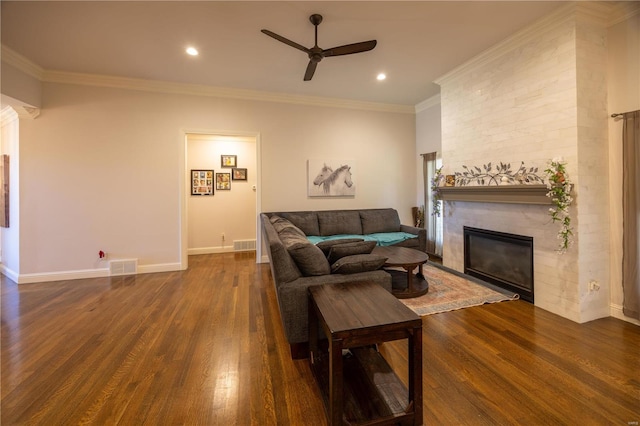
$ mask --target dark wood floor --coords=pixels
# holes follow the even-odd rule
[[[268,265],[256,265],[253,253],[192,256],[189,271],[110,278],[18,285],[2,276],[1,379],[1,424],[6,425],[29,424],[54,425],[89,424],[102,425],[172,424],[204,425],[326,425],[322,403],[306,361],[291,361],[282,330]],[[423,319],[424,424],[637,425],[640,420],[640,327],[611,318],[579,325],[520,301],[511,301],[429,316]],[[380,349],[402,378],[406,376],[406,342],[383,343]]]

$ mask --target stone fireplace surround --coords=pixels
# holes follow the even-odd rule
[[[574,289],[578,274],[575,251],[570,251],[562,255],[557,253],[558,241],[557,236],[558,224],[552,224],[548,212],[549,202],[526,203],[521,200],[514,201],[507,199],[501,202],[463,201],[455,200],[456,196],[449,193],[443,187],[444,211],[444,265],[458,271],[464,271],[464,241],[463,230],[464,226],[505,233],[530,236],[534,238],[534,293],[535,305],[567,317],[563,309],[578,305],[578,294]],[[495,187],[486,189],[493,192],[498,191]]]
[[[609,169],[607,127],[607,27],[608,5],[602,3],[578,2],[569,4],[491,48],[435,81],[440,87],[443,174],[452,174],[462,168],[500,162],[538,167],[543,171],[549,159],[562,157],[566,160],[568,173],[574,184],[574,202],[570,209],[575,242],[564,255],[557,252],[559,225],[551,222],[547,205],[459,200],[445,201],[443,208],[443,264],[458,271],[464,269],[463,226],[534,237],[534,259],[535,305],[577,322],[584,322],[610,315]],[[600,291],[588,291],[592,279],[601,285]]]

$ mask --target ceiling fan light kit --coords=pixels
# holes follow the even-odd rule
[[[312,48],[308,48],[266,29],[262,29],[261,32],[283,43],[307,53],[309,58],[309,62],[304,75],[304,81],[310,81],[314,74],[318,63],[325,57],[340,56],[364,52],[372,50],[377,45],[377,40],[372,40],[356,43],[335,47],[328,49],[323,49],[318,46],[318,25],[322,22],[323,18],[321,14],[312,14],[309,18],[310,22],[314,25],[315,31],[315,44]]]

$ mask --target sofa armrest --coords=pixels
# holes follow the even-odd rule
[[[401,225],[401,231],[404,232],[416,235],[418,236],[418,246],[420,251],[426,252],[426,229],[407,225]]]
[[[287,283],[281,283],[277,288],[277,298],[284,330],[288,342],[292,343],[308,342],[308,288],[312,286],[361,281],[372,281],[380,285],[391,293],[392,285],[391,275],[382,270],[376,270],[367,272],[346,275],[340,274],[332,274],[323,276],[303,277]]]
[[[281,241],[277,232],[267,216],[262,212],[261,217],[263,233],[273,279],[276,287],[282,282],[289,282],[301,277],[300,271]]]

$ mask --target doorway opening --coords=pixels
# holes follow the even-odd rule
[[[188,255],[247,251],[256,250],[256,259],[260,258],[260,238],[258,220],[260,210],[259,181],[260,177],[259,162],[259,133],[236,133],[213,131],[186,131],[185,136],[183,187],[184,194],[181,210],[182,233],[181,240],[181,257],[182,269],[188,268]]]

